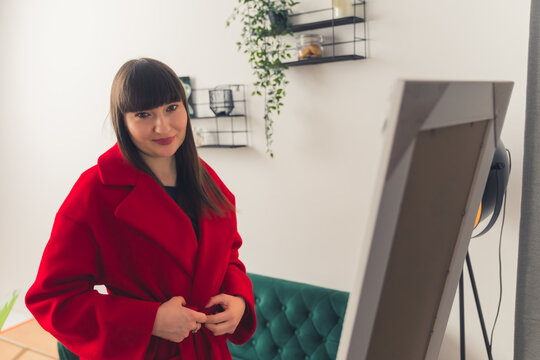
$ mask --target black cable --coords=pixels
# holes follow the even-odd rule
[[[502,301],[503,291],[502,268],[502,237],[504,226],[506,211],[506,205],[507,195],[506,190],[504,194],[503,211],[502,222],[500,231],[499,242],[499,255],[498,253],[499,259],[499,297],[497,310],[493,325],[491,332],[489,345],[491,350],[493,345],[493,338],[494,332],[499,315]],[[508,155],[509,161],[509,176],[511,172],[512,161],[511,163],[511,154],[509,150],[505,149]]]
[[[511,151],[510,153],[509,149],[505,148],[507,149],[505,149],[508,155],[509,159],[509,176],[511,173],[512,164],[511,155]]]
[[[504,226],[505,217],[506,211],[506,192],[505,192],[503,208],[503,212],[502,223],[500,232],[499,245],[499,298],[497,310],[490,336],[490,349],[493,345],[493,336],[496,324],[499,316],[502,300],[503,291],[502,272],[502,237]]]

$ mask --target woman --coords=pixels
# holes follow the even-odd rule
[[[239,344],[248,340],[256,326],[252,286],[237,253],[242,241],[237,231],[233,196],[210,167],[198,158],[188,115],[185,92],[176,74],[166,65],[156,60],[145,58],[129,61],[120,68],[114,79],[111,92],[111,115],[118,143],[100,157],[97,164],[83,173],[57,213],[50,238],[44,252],[36,280],[26,295],[26,304],[41,326],[82,359],[231,359],[226,340]],[[99,294],[93,287],[102,284],[106,286],[108,294]]]

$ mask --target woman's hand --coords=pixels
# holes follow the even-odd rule
[[[212,297],[206,307],[207,308],[216,305],[220,305],[225,311],[212,315],[208,315],[204,325],[216,336],[227,334],[232,334],[236,329],[244,314],[245,308],[246,307],[245,300],[241,297],[233,296],[225,294],[219,294],[219,295]]]
[[[195,332],[199,330],[202,324],[206,322],[207,318],[205,314],[190,309],[185,307],[186,301],[182,296],[178,296],[172,298],[166,302],[162,303],[159,307],[157,312],[152,334],[156,336],[176,343],[180,342],[188,336],[191,331]]]

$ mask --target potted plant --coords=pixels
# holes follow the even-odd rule
[[[291,46],[283,41],[282,35],[292,35],[288,21],[288,15],[293,6],[299,3],[293,0],[238,0],[238,5],[234,8],[233,13],[227,23],[228,27],[231,20],[239,19],[242,25],[241,40],[236,43],[240,51],[249,54],[248,62],[252,65],[254,74],[256,78],[252,95],[264,96],[264,114],[267,151],[273,158],[272,144],[273,124],[275,116],[280,115],[280,109],[283,104],[282,100],[285,96],[285,86],[288,82],[285,78],[284,71],[288,68],[283,62],[292,57],[290,53]]]
[[[274,7],[274,8],[269,10],[268,15],[270,21],[271,31],[277,35],[281,35],[290,31],[290,26],[288,20],[288,10]]]
[[[8,295],[1,299],[0,304],[0,330],[1,330],[14,304],[19,294],[18,290]]]

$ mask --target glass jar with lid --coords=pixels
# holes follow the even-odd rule
[[[312,58],[319,58],[323,56],[323,36],[319,34],[302,34],[299,36],[297,36],[296,40],[298,52],[298,59],[300,60]]]

